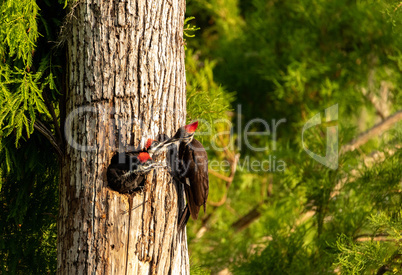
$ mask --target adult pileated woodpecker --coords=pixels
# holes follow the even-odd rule
[[[126,153],[120,153],[116,154],[112,157],[111,162],[107,170],[107,178],[109,186],[114,190],[123,193],[130,193],[139,187],[143,186],[145,179],[146,174],[157,167],[160,167],[160,164],[152,161],[152,159],[147,152],[128,152]]]
[[[204,206],[204,214],[206,210],[206,202],[208,197],[209,189],[208,166],[208,156],[202,144],[197,139],[193,139],[189,142],[184,141],[180,143],[179,152],[179,172],[180,170],[179,179],[184,185],[187,203],[179,222],[179,230],[185,227],[190,215],[195,221],[198,217],[198,215],[201,206]]]
[[[178,170],[178,178],[184,185],[187,203],[179,221],[179,230],[181,230],[186,224],[190,216],[195,220],[198,218],[198,214],[201,206],[204,206],[204,213],[206,209],[206,202],[209,190],[208,165],[208,157],[206,152],[201,143],[193,138],[198,125],[198,121],[195,122],[180,128],[172,138],[173,142],[179,141],[179,148],[178,157],[179,161]]]
[[[208,157],[206,152],[201,143],[193,138],[198,125],[198,121],[179,128],[174,136],[168,140],[165,135],[161,138],[166,140],[160,142],[149,139],[146,146],[148,152],[153,158],[168,148],[170,158],[175,158],[177,147],[179,144],[178,161],[178,165],[176,165],[174,161],[169,160],[169,164],[175,178],[185,185],[184,186],[186,196],[187,204],[179,220],[179,229],[182,229],[186,224],[191,214],[193,219],[197,219],[201,206],[204,206],[204,213],[206,209],[206,202],[209,190],[208,167]],[[176,146],[172,146],[172,144],[176,144]]]

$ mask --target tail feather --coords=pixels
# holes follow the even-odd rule
[[[178,230],[179,232],[184,229],[188,221],[190,216],[190,212],[189,209],[188,204],[187,204],[179,220],[178,226]]]

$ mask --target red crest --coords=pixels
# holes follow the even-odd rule
[[[154,140],[152,139],[148,139],[146,143],[145,148],[148,149],[151,145]]]
[[[185,126],[184,129],[187,131],[185,132],[191,133],[195,132],[196,128],[197,130],[198,125],[198,121],[195,121],[195,122]]]

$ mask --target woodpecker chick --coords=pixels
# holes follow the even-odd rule
[[[107,170],[107,178],[109,186],[114,190],[123,193],[132,193],[136,189],[144,185],[145,178],[148,172],[149,172],[157,167],[160,167],[160,164],[153,162],[151,156],[146,152],[131,152],[127,153],[120,153],[116,154],[112,157],[111,162]]]

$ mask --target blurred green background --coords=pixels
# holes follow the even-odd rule
[[[196,221],[190,220],[187,228],[192,274],[402,274],[402,164],[402,127],[401,123],[402,97],[402,1],[254,0],[189,0],[187,4],[187,20],[185,25],[188,121],[199,119],[202,123],[200,131],[211,130],[211,135],[196,135],[209,150],[210,170],[210,192],[206,213]],[[58,30],[65,12],[63,0],[59,4],[42,0],[5,1],[1,3],[0,34],[0,121],[1,131],[0,152],[2,160],[0,170],[0,271],[24,274],[54,273],[56,269],[56,232],[58,167],[48,145],[40,147],[45,139],[35,131],[30,123],[36,118],[52,128],[51,118],[43,104],[57,105],[62,78],[63,56],[47,41],[57,41]],[[338,131],[338,143],[330,145],[329,152],[338,155],[338,169],[328,168],[308,155],[302,146],[321,156],[326,156],[327,136],[334,133],[335,126]],[[325,110],[336,104],[338,108],[337,121],[325,121]],[[321,115],[322,123],[306,130],[302,141],[303,126],[317,114]],[[361,145],[351,150],[356,141],[362,141]],[[368,130],[368,138],[361,137]],[[41,94],[48,98],[41,101]]]

